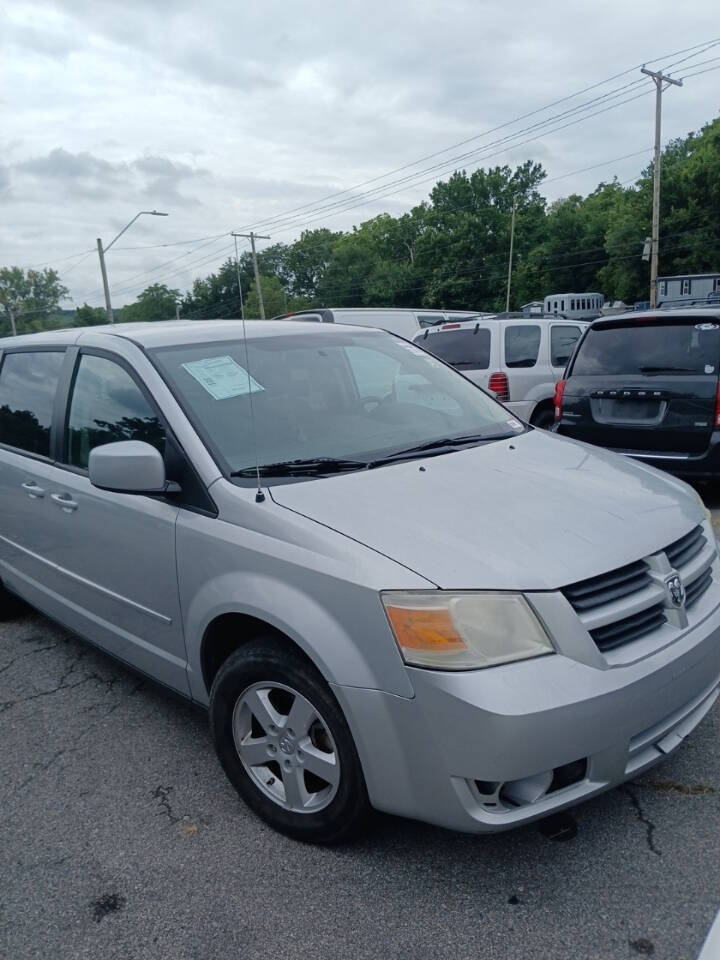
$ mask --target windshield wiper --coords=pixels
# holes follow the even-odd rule
[[[677,372],[687,372],[691,373],[695,372],[692,368],[672,366],[640,366],[638,368],[641,373],[661,373],[666,372],[670,373]]]
[[[232,472],[230,477],[255,477],[259,469],[260,476],[288,476],[321,475],[345,471],[365,469],[367,465],[367,461],[335,458],[310,458],[292,460],[260,465],[257,471],[255,467],[248,467]]]
[[[479,434],[466,436],[438,439],[404,449],[372,461],[367,464],[368,469],[396,461],[420,457],[426,454],[431,455],[450,451],[458,447],[480,442],[491,439],[501,439],[506,435],[490,436]]]

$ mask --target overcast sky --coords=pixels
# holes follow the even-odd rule
[[[142,217],[107,255],[114,305],[128,302],[155,280],[183,290],[219,265],[231,249],[229,238],[164,248],[149,246],[212,236],[285,213],[449,147],[646,61],[672,62],[669,54],[720,36],[717,0],[694,0],[681,6],[668,0],[485,2],[469,0],[322,0],[205,1],[161,0],[71,0],[49,3],[13,0],[0,9],[0,265],[51,265],[60,270],[73,298],[66,306],[103,303],[97,255],[61,262],[63,258],[92,248],[98,235],[107,243],[140,208],[168,211],[168,218]],[[547,197],[591,190],[601,179],[633,179],[648,162],[653,138],[653,96],[645,96],[563,130],[527,132],[535,141],[498,152],[482,165],[538,159],[548,170]],[[425,182],[386,188],[395,195],[360,201],[348,211],[297,212],[292,219],[258,231],[288,242],[305,226],[343,229],[386,210],[396,215],[421,200],[442,170]],[[664,98],[663,141],[697,129],[720,112],[720,70],[688,79],[682,89],[672,88]],[[389,178],[396,179],[515,133],[640,77],[637,72]],[[564,174],[640,151],[637,155],[582,173]],[[720,47],[694,58],[704,62],[720,54]],[[677,77],[692,69],[689,61],[675,68]],[[363,189],[383,187],[381,179]]]

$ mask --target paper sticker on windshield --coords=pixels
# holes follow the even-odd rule
[[[715,370],[715,366],[708,364],[704,365],[704,370],[705,374],[713,374]]]
[[[522,424],[518,421],[514,419],[509,419],[506,423],[514,429],[523,429]]]
[[[236,363],[231,356],[220,356],[185,363],[181,365],[193,378],[197,380],[214,399],[219,400],[242,396],[265,390],[243,367]]]
[[[707,331],[716,330],[720,327],[717,323],[707,322],[705,323],[699,323],[695,325],[695,329],[702,331]]]

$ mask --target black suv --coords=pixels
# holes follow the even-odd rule
[[[591,324],[580,341],[562,379],[555,387],[555,432],[627,454],[682,476],[709,479],[720,475],[720,309],[677,309],[628,314],[597,320]]]

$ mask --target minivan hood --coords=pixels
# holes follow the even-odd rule
[[[685,484],[644,465],[591,446],[534,429],[512,440],[498,441],[436,457],[397,463],[369,470],[271,487],[273,501],[335,530],[404,565],[443,589],[553,589],[608,571],[666,547],[705,518],[693,492]]]

